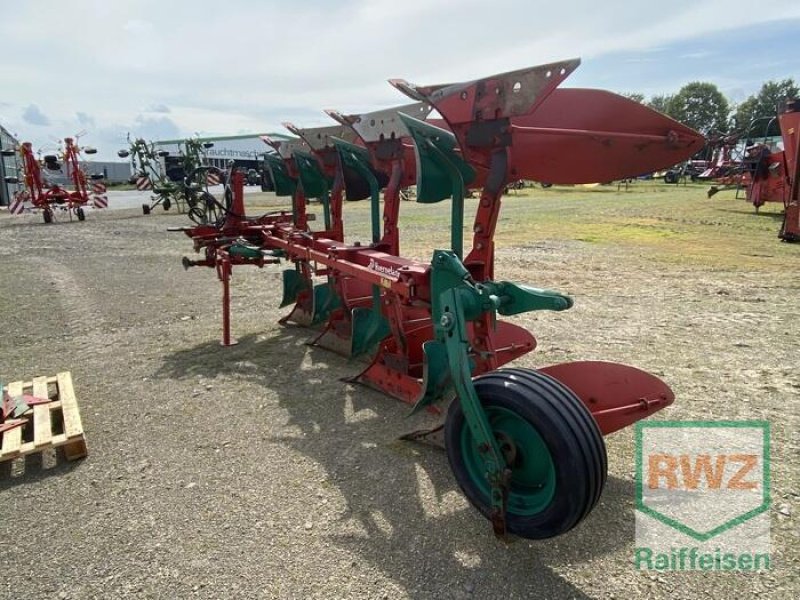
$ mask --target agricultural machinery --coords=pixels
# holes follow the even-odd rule
[[[777,117],[783,141],[783,150],[771,150],[763,144],[754,146],[748,158],[752,163],[752,180],[747,192],[748,200],[758,207],[769,201],[782,202],[785,209],[783,222],[778,236],[785,241],[800,241],[800,164],[800,100],[792,100],[787,102],[783,110]]]
[[[164,210],[169,210],[174,203],[180,212],[188,212],[190,218],[196,223],[200,224],[216,222],[223,214],[222,204],[209,192],[208,186],[220,184],[225,174],[218,168],[206,165],[206,151],[213,143],[190,138],[179,145],[178,157],[170,157],[170,152],[166,150],[157,150],[154,144],[139,138],[133,140],[129,139],[130,148],[118,151],[118,156],[125,158],[130,157],[137,189],[154,191],[150,202],[142,205],[143,214],[149,215],[156,206],[161,205]]]
[[[52,223],[57,209],[68,212],[71,219],[73,214],[81,221],[85,220],[84,207],[91,202],[95,208],[107,208],[106,186],[102,183],[103,174],[92,174],[89,178],[80,166],[80,153],[95,154],[96,149],[86,147],[82,149],[76,144],[76,138],[65,137],[63,149],[59,155],[45,155],[43,160],[44,168],[49,171],[62,172],[72,184],[73,189],[69,190],[55,183],[49,184],[30,142],[22,143],[18,149],[2,150],[3,155],[13,156],[18,152],[24,173],[24,187],[17,192],[10,208],[13,214],[19,214],[26,210],[42,210],[44,223]],[[14,184],[21,183],[17,178],[7,177],[5,182]]]
[[[165,151],[156,149],[154,144],[141,138],[132,139],[128,135],[129,148],[118,150],[117,155],[121,158],[130,158],[133,174],[133,181],[139,191],[154,190],[154,195],[150,203],[142,206],[144,214],[149,214],[154,207],[160,204],[168,211],[172,204],[171,195],[171,190],[168,190],[169,182],[166,178],[162,161],[169,153]]]
[[[503,192],[510,182],[522,179],[567,184],[616,180],[663,168],[687,159],[705,144],[702,135],[638,103],[602,90],[557,88],[580,62],[571,59],[457,84],[418,86],[398,79],[389,82],[416,103],[358,116],[329,111],[338,126],[308,129],[287,125],[299,138],[276,144],[278,153],[269,160],[276,193],[292,196],[292,210],[248,218],[244,212],[242,172],[231,174],[231,201],[223,221],[182,229],[202,258],[183,260],[184,266],[214,267],[223,287],[223,344],[230,344],[230,275],[236,265],[262,266],[285,260],[292,266],[283,272],[283,306],[293,306],[284,320],[318,329],[313,341],[351,356],[365,355],[369,364],[352,379],[422,409],[445,415],[441,426],[407,435],[408,439],[442,442],[456,479],[469,501],[490,520],[496,536],[511,534],[534,539],[551,537],[568,531],[588,515],[600,497],[608,471],[603,437],[672,404],[673,393],[661,379],[631,366],[599,361],[564,363],[536,369],[503,366],[535,349],[536,337],[520,325],[500,318],[538,310],[564,311],[574,304],[569,295],[495,279],[495,234]],[[400,255],[399,189],[416,183],[418,203],[450,202],[450,249],[434,249],[429,263]],[[371,239],[365,243],[345,243],[342,198],[371,202]],[[470,189],[480,190],[470,241],[463,240],[465,198]],[[310,197],[322,201],[325,223],[319,231],[310,230],[305,205]],[[427,118],[434,108],[443,119]]]
[[[767,202],[778,202],[783,204],[785,209],[784,220],[778,237],[785,241],[798,241],[800,237],[800,213],[798,209],[798,155],[800,151],[798,144],[798,130],[800,130],[800,100],[789,100],[777,116],[756,119],[748,128],[746,138],[747,142],[741,169],[741,177],[738,181],[723,182],[723,187],[713,186],[708,193],[709,197],[726,188],[736,186],[737,192],[744,186],[746,200],[754,205],[756,211]],[[752,142],[754,128],[757,124],[766,122],[765,132],[769,130],[776,120],[779,126],[783,143],[783,149],[772,148],[767,144],[766,137],[760,142]],[[739,139],[740,136],[730,136],[730,139]]]

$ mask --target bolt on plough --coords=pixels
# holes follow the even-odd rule
[[[181,228],[204,258],[183,263],[215,268],[223,284],[223,344],[230,344],[229,283],[232,267],[288,261],[293,266],[284,272],[283,306],[294,305],[286,320],[321,329],[314,342],[350,356],[368,355],[370,364],[353,379],[422,409],[441,410],[449,402],[442,426],[410,436],[419,439],[441,437],[456,480],[471,503],[490,520],[495,534],[538,539],[564,534],[585,518],[597,503],[607,477],[604,437],[673,403],[673,392],[662,380],[632,366],[600,361],[579,361],[537,369],[501,367],[535,349],[536,337],[523,327],[498,318],[538,310],[566,311],[574,304],[566,294],[494,279],[495,233],[503,191],[510,182],[525,179],[565,184],[616,180],[672,165],[693,155],[705,142],[700,134],[634,101],[602,90],[557,88],[579,64],[577,58],[461,83],[420,87],[398,79],[389,82],[416,103],[373,113],[350,115],[327,111],[339,125],[311,130],[288,125],[297,140],[276,142],[278,152],[268,160],[277,194],[292,195],[292,210],[249,219],[244,212],[242,173],[233,172],[225,219],[216,224]],[[416,183],[418,203],[451,202],[450,248],[434,250],[430,263],[400,256],[399,189]],[[371,241],[345,244],[342,198],[371,200]],[[469,189],[481,190],[470,242],[463,239],[464,199]],[[319,198],[326,219],[322,231],[309,231],[305,202]],[[428,119],[433,108],[442,119]]]

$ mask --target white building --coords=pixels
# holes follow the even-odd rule
[[[196,138],[201,142],[209,142],[214,145],[209,148],[205,149],[208,165],[225,168],[229,160],[234,160],[237,166],[244,168],[260,168],[262,163],[263,155],[272,149],[262,140],[263,136],[280,139],[289,139],[287,135],[279,133],[260,133],[256,134],[229,136],[223,136]],[[185,140],[163,140],[155,142],[156,150],[167,150],[170,154],[167,160],[168,164],[180,156],[181,146]]]

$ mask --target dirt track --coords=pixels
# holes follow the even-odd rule
[[[418,427],[427,417],[406,419],[407,407],[372,391],[339,382],[360,366],[306,345],[308,330],[279,327],[280,273],[276,267],[235,271],[233,326],[240,345],[224,350],[218,346],[220,288],[211,270],[182,271],[179,258],[191,249],[185,236],[165,233],[166,227],[186,222],[180,216],[121,211],[90,215],[86,222],[41,226],[37,217],[0,217],[0,293],[2,377],[6,380],[71,370],[91,450],[87,460],[44,468],[33,459],[0,476],[1,597],[21,598],[680,598],[797,597],[800,592],[799,486],[798,264],[791,272],[766,257],[764,266],[733,268],[662,259],[646,248],[563,239],[499,245],[497,277],[557,289],[574,295],[577,306],[566,313],[528,315],[517,319],[537,334],[540,349],[517,362],[529,367],[576,359],[605,359],[631,363],[664,377],[678,397],[663,418],[767,419],[773,424],[772,523],[775,570],[762,575],[639,573],[632,568],[634,484],[633,437],[627,430],[608,438],[609,480],[600,504],[580,527],[556,540],[504,544],[493,539],[489,525],[462,498],[442,452],[397,441],[398,434]],[[425,227],[403,238],[410,253],[429,254]],[[366,206],[350,208],[357,230],[367,227]]]

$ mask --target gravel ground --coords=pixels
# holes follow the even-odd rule
[[[572,293],[577,305],[567,313],[528,315],[516,319],[536,332],[541,347],[516,363],[530,367],[568,360],[603,359],[631,363],[662,376],[676,391],[676,405],[660,414],[665,418],[768,418],[773,426],[773,571],[757,575],[636,572],[631,563],[634,533],[633,433],[626,430],[608,438],[609,480],[599,506],[577,529],[555,540],[505,544],[493,539],[488,523],[463,499],[441,450],[397,441],[398,434],[423,426],[431,417],[407,418],[408,407],[367,389],[338,381],[361,367],[323,350],[308,348],[308,330],[279,326],[280,273],[277,267],[236,270],[233,288],[233,329],[241,344],[228,350],[218,347],[220,288],[211,270],[182,271],[179,258],[191,249],[185,236],[165,233],[166,226],[184,223],[185,217],[160,213],[146,218],[132,210],[90,214],[85,223],[39,224],[39,217],[0,217],[0,293],[2,376],[7,380],[71,370],[89,444],[89,458],[71,464],[50,455],[16,462],[0,474],[2,598],[727,598],[800,596],[798,391],[798,275],[774,269],[716,269],[657,260],[646,251],[566,240],[498,248],[498,277]],[[429,254],[422,230],[403,238],[411,253]],[[356,210],[357,228],[367,226],[365,205]]]

